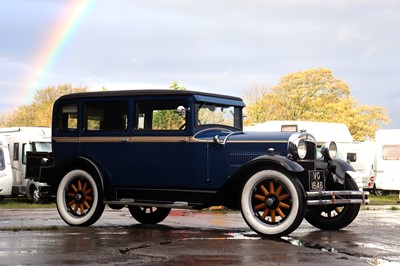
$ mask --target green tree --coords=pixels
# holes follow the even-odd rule
[[[391,121],[388,116],[387,111],[384,107],[376,106],[358,105],[358,102],[351,97],[349,86],[343,81],[334,77],[331,71],[325,68],[318,68],[287,74],[281,78],[279,84],[270,88],[265,88],[261,89],[256,88],[246,92],[245,97],[246,101],[249,100],[246,110],[247,114],[246,125],[263,122],[270,120],[302,120],[313,121],[346,123],[355,140],[363,140],[373,138],[377,129],[381,128],[381,124],[387,124]]]
[[[62,96],[67,94],[80,92],[84,92],[88,91],[87,87],[83,87],[75,88],[68,84],[63,84],[56,87],[52,86],[39,90],[35,94],[32,103],[29,105],[20,106],[16,111],[9,115],[3,115],[0,122],[0,126],[4,127],[25,126],[51,126],[52,112],[52,108],[55,100]]]

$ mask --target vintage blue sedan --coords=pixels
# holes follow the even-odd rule
[[[106,203],[113,209],[127,207],[134,218],[141,223],[155,224],[164,220],[172,208],[200,209],[217,205],[223,205],[230,209],[241,210],[242,215],[249,227],[259,234],[268,237],[277,237],[289,234],[298,227],[304,218],[315,227],[332,230],[346,227],[356,218],[361,204],[368,202],[368,193],[361,192],[353,179],[355,170],[344,161],[335,158],[336,146],[335,142],[328,142],[321,149],[322,158],[317,158],[316,141],[310,132],[243,132],[243,114],[244,102],[238,97],[192,91],[164,90],[133,90],[127,91],[89,92],[66,95],[56,100],[53,110],[52,133],[52,154],[30,153],[28,157],[28,177],[51,184],[50,190],[41,192],[55,197],[59,214],[67,224],[75,226],[87,226],[96,222],[102,214]]]

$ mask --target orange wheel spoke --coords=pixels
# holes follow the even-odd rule
[[[279,185],[279,186],[275,192],[275,195],[279,196],[283,187],[281,186],[283,185]]]
[[[74,190],[75,194],[78,190],[74,184],[71,184],[71,188]]]
[[[83,192],[85,193],[83,194],[87,195],[92,192],[92,189],[89,189]]]
[[[280,202],[279,205],[279,207],[286,209],[290,209],[290,205]]]
[[[73,193],[67,193],[67,197],[71,198],[75,198],[75,195],[77,194]]]
[[[86,182],[84,182],[84,184],[82,188],[83,191],[85,191],[88,183]]]
[[[87,210],[88,209],[90,208],[90,205],[85,201],[84,200],[83,204]]]
[[[78,182],[78,189],[81,190],[82,188],[81,180],[76,181]]]
[[[82,216],[84,213],[84,208],[83,204],[80,204],[80,210]]]
[[[262,203],[256,206],[255,207],[256,210],[259,210],[267,208],[266,207],[264,203]]]
[[[93,201],[93,197],[87,196],[85,196],[85,200],[88,201]]]
[[[265,187],[266,186],[262,185],[260,187],[263,192],[266,197],[269,193]]]
[[[271,222],[274,223],[276,222],[276,217],[275,210],[271,210]]]
[[[280,201],[287,199],[289,196],[289,194],[283,194],[285,195],[280,195],[279,198]]]
[[[267,208],[266,208],[262,216],[262,220],[266,220],[265,219],[268,214],[270,210]]]
[[[279,207],[276,209],[276,211],[282,219],[286,217],[285,216]]]
[[[274,185],[272,181],[270,181],[269,185],[269,189],[270,189],[269,193],[274,194],[275,188],[274,190]]]
[[[67,205],[68,206],[70,207],[75,204],[75,200],[70,201]]]
[[[75,204],[74,211],[75,214],[77,214],[77,211],[79,207],[78,204]]]
[[[255,198],[260,200],[263,201],[265,200],[265,196],[260,195],[256,194],[254,196]]]

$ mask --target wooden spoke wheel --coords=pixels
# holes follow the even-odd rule
[[[87,226],[92,224],[98,220],[104,210],[103,197],[103,193],[100,185],[100,181],[97,175],[92,175],[85,171],[78,169],[69,172],[65,175],[58,186],[57,195],[57,208],[60,215],[67,224]]]
[[[305,193],[299,181],[289,176],[288,174],[274,170],[263,170],[256,173],[249,178],[245,184],[242,191],[241,201],[242,215],[248,225],[256,232],[261,235],[272,237],[277,237],[288,234],[294,230],[300,225],[305,213]]]

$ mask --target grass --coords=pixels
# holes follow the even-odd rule
[[[369,195],[370,203],[370,205],[386,205],[397,204],[397,200],[399,199],[399,194],[395,193],[397,194],[380,195],[380,196],[373,195]]]
[[[7,198],[0,200],[0,209],[3,208],[19,209],[20,208],[30,209],[33,208],[54,208],[56,207],[55,203],[45,203],[37,204],[26,198]]]

